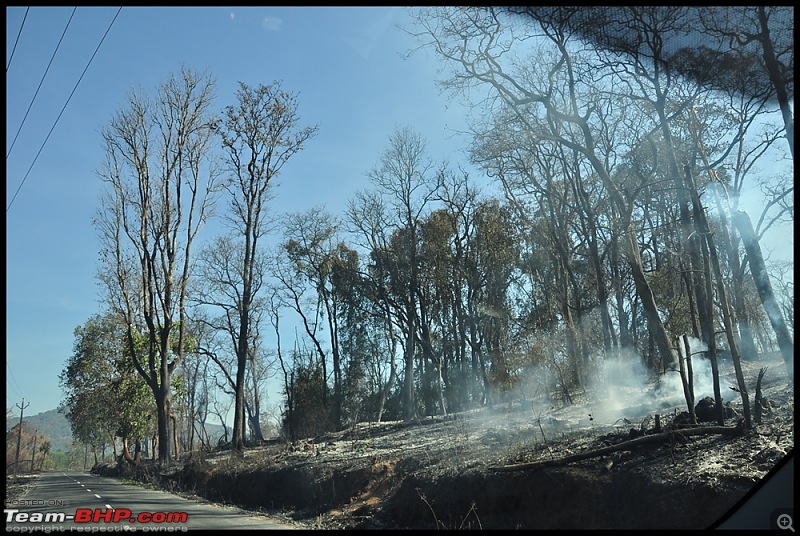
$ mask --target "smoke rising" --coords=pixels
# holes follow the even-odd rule
[[[679,369],[668,370],[665,374],[654,376],[643,363],[641,357],[633,351],[622,350],[602,360],[597,377],[590,380],[587,389],[589,400],[586,417],[595,424],[614,425],[625,420],[636,421],[650,414],[688,411]],[[707,349],[698,339],[690,338],[692,377],[695,404],[706,396],[714,398],[713,379],[711,364],[705,353]],[[724,402],[732,401],[738,394],[728,387],[735,385],[730,360],[719,360],[720,390]],[[577,424],[586,424],[583,415]]]

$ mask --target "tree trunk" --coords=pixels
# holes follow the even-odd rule
[[[635,343],[630,334],[628,319],[628,315],[625,309],[624,302],[625,298],[622,288],[622,276],[619,261],[619,239],[616,234],[612,237],[611,252],[612,278],[615,297],[615,302],[616,310],[619,326],[619,346],[622,348],[627,348],[634,345]]]
[[[417,418],[414,379],[415,330],[416,330],[415,321],[416,312],[413,306],[409,306],[407,311],[408,319],[404,364],[404,378],[403,391],[404,413],[405,420],[409,422]]]
[[[260,441],[264,441],[263,432],[260,425],[260,410],[257,404],[254,404],[255,410],[248,402],[246,405],[246,409],[248,416],[248,420],[252,433],[252,440]]]
[[[793,159],[794,155],[793,120],[792,101],[787,91],[787,83],[782,74],[781,66],[777,59],[771,36],[769,30],[768,19],[766,14],[764,5],[758,6],[758,15],[761,28],[760,41],[762,45],[762,50],[764,62],[771,82],[775,90],[777,98],[784,122],[786,139]]]
[[[170,414],[170,421],[172,437],[173,454],[176,459],[179,457],[180,453],[178,438],[177,420],[174,415]]]
[[[139,451],[139,446],[137,443],[135,456],[131,456],[129,445],[129,439],[126,437],[122,437],[122,459],[126,462],[131,465],[136,465],[141,459],[141,455]],[[95,464],[96,462],[96,451],[95,454]]]
[[[387,310],[385,314],[387,333],[390,339],[390,374],[388,380],[381,390],[379,398],[378,407],[376,417],[376,422],[381,422],[384,411],[386,401],[393,387],[397,377],[397,365],[395,360],[398,342]]]
[[[168,465],[171,459],[170,406],[169,380],[162,377],[162,384],[156,393],[158,444],[158,460],[160,465]],[[166,381],[166,389],[163,387]]]
[[[719,371],[717,356],[716,343],[716,337],[711,337],[708,341],[708,356],[712,371],[712,379],[715,398],[715,413],[717,418],[717,422],[720,426],[724,424],[724,414],[722,397],[720,388]],[[703,258],[703,272],[709,275],[705,280],[705,288],[704,292],[709,298],[704,305],[705,308],[701,311],[703,317],[714,318],[713,299],[713,285],[710,275],[711,271],[707,244],[704,243],[702,248]]]
[[[244,448],[245,427],[244,410],[245,402],[244,397],[246,362],[246,354],[240,355],[246,351],[246,343],[242,343],[241,338],[237,354],[237,366],[235,386],[235,401],[232,440],[231,449],[241,452]]]
[[[689,414],[691,424],[697,424],[695,409],[695,398],[693,386],[693,379],[692,356],[690,345],[688,340],[688,336],[684,333],[682,340],[684,350],[682,358],[679,354],[680,364],[680,372]],[[681,348],[681,340],[676,340],[676,348]]]
[[[668,334],[660,317],[652,290],[646,278],[635,236],[631,228],[629,229],[628,236],[623,239],[627,250],[626,256],[633,278],[636,290],[643,306],[649,331],[659,351],[664,369],[668,366],[674,366],[677,362],[674,351],[670,343]]]
[[[686,183],[691,195],[695,214],[694,215],[699,232],[705,237],[714,277],[717,283],[717,292],[720,303],[720,307],[727,340],[735,370],[738,385],[743,404],[743,409],[745,420],[745,424],[748,430],[752,428],[751,414],[748,393],[741,366],[738,349],[733,331],[733,321],[724,280],[713,235],[710,230],[703,206],[700,200],[692,173],[691,168],[687,165],[684,170]]]
[[[142,449],[142,437],[137,437],[135,441],[134,454],[133,458],[135,463],[137,464],[141,462],[143,456]]]
[[[739,231],[747,254],[751,272],[760,298],[776,336],[777,342],[784,360],[790,384],[793,385],[793,340],[785,321],[779,305],[774,295],[769,275],[766,268],[760,246],[749,217],[744,211],[738,211],[733,217],[734,223]]]

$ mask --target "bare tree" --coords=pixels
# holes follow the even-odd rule
[[[403,402],[406,421],[417,417],[414,377],[414,359],[417,346],[417,331],[419,327],[418,295],[419,275],[418,263],[421,219],[435,195],[436,185],[430,174],[432,165],[426,153],[426,141],[409,127],[397,129],[390,137],[388,147],[382,155],[378,164],[369,174],[370,181],[387,200],[387,206],[392,213],[389,223],[394,229],[393,255],[400,264],[395,282],[400,307],[398,311],[404,319],[405,350],[403,386]]]
[[[793,160],[794,150],[792,100],[793,102],[794,8],[788,5],[782,6],[759,5],[755,6],[711,6],[698,8],[698,16],[704,36],[709,38],[694,57],[695,61],[686,66],[689,73],[709,82],[716,87],[753,94],[768,85],[772,91],[760,93],[763,101],[777,101],[783,119],[785,136]],[[744,89],[737,84],[744,78],[749,78],[749,83]],[[709,69],[710,60],[714,62],[715,68]]]
[[[238,104],[226,107],[219,129],[226,156],[226,170],[231,174],[225,187],[230,195],[229,209],[225,219],[233,231],[232,239],[244,242],[235,267],[231,266],[231,278],[220,282],[221,290],[229,299],[225,307],[231,321],[229,328],[237,359],[235,378],[235,401],[232,446],[235,450],[244,449],[245,425],[245,378],[254,328],[253,306],[264,279],[263,263],[259,261],[259,242],[268,231],[271,221],[268,217],[267,206],[274,180],[281,172],[288,160],[303,149],[307,140],[315,135],[317,127],[298,127],[298,107],[296,96],[282,89],[279,81],[272,84],[252,87],[241,82],[237,94]]]
[[[589,86],[594,77],[588,68],[581,69],[574,55],[567,25],[560,14],[545,14],[539,22],[540,35],[550,47],[537,59],[541,64],[526,64],[509,59],[514,43],[524,43],[532,34],[525,33],[518,37],[503,24],[502,9],[486,8],[442,9],[433,13],[422,12],[417,22],[425,29],[418,36],[439,55],[456,66],[453,76],[445,82],[446,87],[456,90],[476,87],[489,88],[491,97],[485,98],[488,106],[506,106],[515,116],[515,120],[526,129],[531,144],[542,142],[558,144],[580,156],[598,177],[621,224],[620,249],[626,260],[645,314],[649,330],[663,359],[669,363],[678,363],[658,308],[655,295],[647,278],[632,218],[636,193],[617,181],[613,172],[614,148],[603,145],[602,130],[610,127],[606,116],[617,109]]]
[[[184,67],[179,76],[172,75],[160,87],[154,100],[132,91],[126,110],[119,111],[103,131],[107,162],[99,174],[108,189],[101,200],[101,207],[95,221],[100,233],[103,265],[99,272],[110,306],[127,324],[127,339],[134,366],[152,391],[156,401],[158,424],[158,459],[161,464],[169,463],[172,455],[171,375],[183,358],[186,341],[186,298],[193,241],[207,219],[216,176],[207,159],[211,146],[212,121],[209,111],[213,98],[214,82],[210,76]]]
[[[396,359],[399,343],[399,319],[394,313],[395,303],[385,290],[386,268],[382,263],[372,263],[362,274],[369,300],[373,304],[372,313],[379,325],[383,326],[383,331],[388,340],[389,376],[383,380],[381,373],[383,366],[379,361],[380,355],[373,363],[371,369],[379,386],[378,406],[375,414],[377,423],[382,420],[386,402],[397,380],[397,363]],[[387,230],[389,226],[386,213],[387,207],[379,191],[364,191],[356,194],[348,204],[346,215],[349,229],[364,250],[371,253],[388,250]]]

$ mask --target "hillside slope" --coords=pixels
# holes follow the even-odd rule
[[[686,417],[681,407],[658,407],[642,413],[640,407],[616,408],[599,418],[588,395],[568,406],[534,410],[532,405],[515,405],[417,421],[361,424],[348,430],[290,444],[274,442],[247,449],[243,456],[221,451],[191,458],[165,472],[145,463],[135,472],[138,478],[170,490],[265,513],[285,515],[305,526],[341,529],[412,528],[551,529],[686,529],[711,527],[734,506],[794,447],[794,396],[780,363],[747,363],[746,376],[753,390],[759,367],[769,366],[763,387],[766,402],[762,423],[747,434],[739,427],[742,402],[733,400],[723,430],[710,423],[700,423],[708,432],[683,425]],[[603,453],[574,461],[562,458],[590,452]],[[120,474],[118,467],[95,467],[99,473]],[[655,432],[656,413],[663,435]],[[543,466],[528,468],[534,462],[548,462]],[[736,385],[726,378],[723,389]]]
[[[66,452],[72,443],[72,434],[69,422],[64,415],[56,409],[55,409],[33,415],[23,415],[23,420],[39,433],[37,434],[44,434],[50,439],[52,451],[61,451]],[[19,416],[14,417],[7,417],[7,430],[11,429],[19,424]]]
[[[71,428],[70,424],[66,417],[56,409],[32,415],[24,415],[24,421],[31,427],[36,430],[38,434],[44,434],[50,439],[51,443],[52,451],[58,451],[67,452],[71,447],[73,440]],[[223,429],[221,425],[208,423],[204,426],[212,441],[217,441],[223,434]],[[11,430],[15,426],[19,425],[19,416],[14,417],[7,417],[7,430]]]

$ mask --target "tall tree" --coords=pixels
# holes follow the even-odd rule
[[[390,257],[399,262],[394,281],[400,306],[399,312],[404,318],[405,345],[403,387],[403,403],[405,420],[411,420],[417,417],[414,375],[414,362],[417,346],[417,331],[419,327],[418,295],[419,275],[419,243],[421,239],[420,228],[422,218],[433,198],[436,188],[435,182],[430,174],[432,165],[426,151],[426,141],[410,127],[396,129],[390,136],[388,148],[382,154],[377,165],[369,173],[370,182],[387,198],[387,205],[392,212],[390,223],[394,230],[391,247]]]
[[[268,218],[267,203],[274,180],[281,172],[288,160],[303,149],[307,140],[316,134],[317,127],[299,127],[297,96],[284,90],[279,82],[252,87],[240,82],[236,105],[226,107],[219,128],[226,157],[226,170],[231,174],[225,186],[230,196],[229,208],[224,219],[231,225],[234,240],[243,240],[242,255],[236,270],[236,279],[222,283],[234,287],[229,294],[235,299],[233,311],[238,322],[231,333],[237,357],[232,447],[240,451],[244,448],[245,428],[245,378],[252,340],[250,334],[253,330],[251,309],[262,286],[264,274],[258,261],[259,242],[267,232],[272,221]]]
[[[388,399],[397,381],[397,363],[396,359],[402,321],[397,312],[396,303],[387,291],[388,268],[382,260],[381,253],[389,250],[389,232],[388,207],[380,192],[375,189],[357,193],[348,204],[346,215],[350,233],[354,235],[358,244],[367,254],[370,260],[360,275],[361,291],[370,305],[369,311],[376,324],[382,326],[382,330],[388,342],[387,347],[389,374],[385,379],[380,373],[384,368],[380,354],[374,355],[370,369],[379,392],[375,417],[378,422],[382,420]]]
[[[140,91],[132,91],[126,108],[118,112],[103,132],[107,160],[99,174],[106,186],[96,223],[102,244],[100,278],[105,287],[108,302],[126,326],[128,346],[136,369],[153,393],[157,407],[159,463],[168,464],[172,457],[172,372],[183,359],[186,334],[186,299],[194,240],[207,219],[216,176],[207,163],[211,145],[213,121],[209,111],[213,100],[214,82],[211,76],[183,67],[179,75],[172,75],[160,85],[154,98],[149,98]],[[140,353],[136,340],[144,339],[144,351]]]
[[[298,288],[286,290],[291,294],[301,295],[303,287],[310,289],[314,296],[308,304],[315,313],[302,311],[300,302],[295,300],[295,309],[301,316],[306,333],[313,343],[318,355],[323,377],[321,399],[325,405],[330,405],[327,394],[328,364],[328,354],[325,345],[330,348],[334,396],[331,418],[333,426],[338,428],[340,424],[342,399],[342,359],[339,340],[340,294],[334,287],[334,270],[341,243],[337,239],[339,222],[319,206],[305,212],[288,215],[285,220],[285,240],[282,247],[291,275],[280,279],[286,284],[298,283]],[[324,341],[321,334],[327,331],[328,340]],[[319,325],[320,321],[328,325],[326,330]],[[309,322],[312,315],[314,320]]]
[[[479,269],[481,243],[485,243],[490,251],[502,249],[501,241],[507,237],[503,232],[482,242],[476,235],[482,220],[479,215],[484,203],[477,188],[473,186],[467,173],[456,173],[443,169],[439,172],[437,198],[443,206],[434,222],[438,221],[438,232],[433,236],[441,242],[434,245],[437,253],[432,279],[436,288],[434,310],[438,312],[442,342],[443,367],[447,367],[448,407],[453,411],[460,411],[469,406],[470,402],[487,399],[489,386],[485,363],[481,349],[482,342],[478,309],[484,299],[485,281]],[[500,238],[501,242],[494,244],[492,238]],[[499,274],[504,270],[498,266]]]

